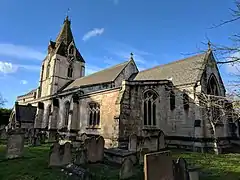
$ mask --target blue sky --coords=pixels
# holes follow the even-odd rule
[[[69,16],[72,22],[72,30],[75,38],[75,42],[86,62],[86,70],[88,74],[106,67],[125,61],[129,56],[130,52],[134,53],[136,62],[140,70],[143,69],[166,63],[183,58],[187,54],[194,53],[207,48],[202,42],[206,43],[208,38],[215,44],[231,45],[231,41],[227,38],[231,35],[240,31],[237,23],[230,24],[218,28],[210,29],[213,25],[218,23],[222,20],[231,19],[229,8],[234,8],[234,3],[230,0],[186,0],[182,1],[132,0],[45,0],[38,1],[26,0],[1,0],[0,13],[0,20],[1,24],[0,33],[0,92],[7,100],[6,107],[11,108],[17,96],[25,93],[38,86],[40,69],[41,62],[46,54],[47,46],[50,39],[54,40],[60,30],[68,8],[70,8]],[[227,84],[232,68],[226,67],[220,67],[221,73]]]

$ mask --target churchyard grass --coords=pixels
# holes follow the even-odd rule
[[[25,147],[24,152],[24,158],[20,159],[10,160],[4,160],[5,156],[5,146],[0,145],[0,179],[7,180],[46,180],[71,180],[70,176],[65,175],[65,173],[60,171],[60,169],[48,168],[49,149],[49,145],[42,146],[36,147]],[[182,157],[186,159],[188,163],[192,164],[201,168],[201,180],[225,180],[227,179],[236,180],[240,178],[240,168],[239,164],[240,160],[240,154],[225,154],[223,155],[205,154],[191,152],[187,152],[173,151],[172,155],[176,158],[178,157]],[[97,166],[92,166],[91,170],[98,174],[102,174],[104,179],[118,180],[118,171],[114,168],[108,169],[109,166],[99,166],[95,165]],[[142,179],[138,177],[132,179]],[[140,167],[138,171],[140,171]]]
[[[240,178],[240,168],[239,164],[240,160],[240,154],[222,154],[218,155],[212,154],[205,154],[193,152],[184,152],[176,151],[172,153],[175,158],[181,157],[185,158],[190,165],[191,167],[191,164],[200,168],[200,172],[201,178],[200,180],[239,180]]]

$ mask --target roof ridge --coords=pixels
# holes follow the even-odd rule
[[[205,55],[206,53],[207,52],[199,54],[192,56],[191,56],[181,59],[174,61],[168,63],[155,66],[151,68],[140,71],[140,72],[144,72],[158,68],[169,65],[175,64],[180,62],[185,61],[189,59],[192,59],[193,57],[202,56],[200,55]],[[205,59],[205,56],[204,57]]]
[[[119,66],[124,64],[128,62],[129,61],[126,61],[115,65],[101,70],[88,75],[77,79],[80,79],[94,75],[100,72],[103,72],[108,70]]]

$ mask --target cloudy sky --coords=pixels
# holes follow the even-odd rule
[[[75,42],[86,62],[86,70],[88,74],[124,61],[128,59],[130,52],[133,52],[135,60],[140,70],[169,62],[183,58],[189,54],[194,53],[207,48],[205,44],[208,37],[213,43],[227,45],[232,44],[228,37],[240,30],[238,24],[231,24],[218,28],[210,28],[222,20],[232,18],[229,9],[234,7],[233,1],[229,0],[203,0],[199,1],[195,0],[174,1],[140,0],[45,0],[38,1],[26,0],[1,0],[0,13],[0,20],[1,24],[0,33],[0,92],[7,100],[6,107],[11,108],[17,96],[25,93],[38,86],[39,80],[40,66],[41,62],[46,54],[47,46],[50,39],[54,40],[60,30],[68,8],[70,8],[69,16],[72,22],[72,30],[75,37]],[[231,67],[221,66],[220,70],[226,84],[231,78],[230,73],[236,71]]]

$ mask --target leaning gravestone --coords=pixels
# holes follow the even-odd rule
[[[125,158],[122,164],[122,166],[119,173],[119,178],[122,179],[128,179],[134,175],[133,170],[134,168],[132,160],[130,158],[126,158],[126,160]]]
[[[23,156],[24,142],[24,135],[25,135],[24,131],[20,129],[15,129],[17,130],[12,130],[9,132],[8,133],[7,151],[6,157],[9,159],[18,158]]]
[[[57,143],[54,143],[52,147],[51,146],[49,161],[49,165],[50,167],[55,166],[61,166],[61,161],[60,148],[60,144],[56,142]]]
[[[144,172],[145,180],[174,180],[173,169],[172,159],[170,155],[170,151],[162,151],[164,152],[160,152],[147,154],[144,156]]]

